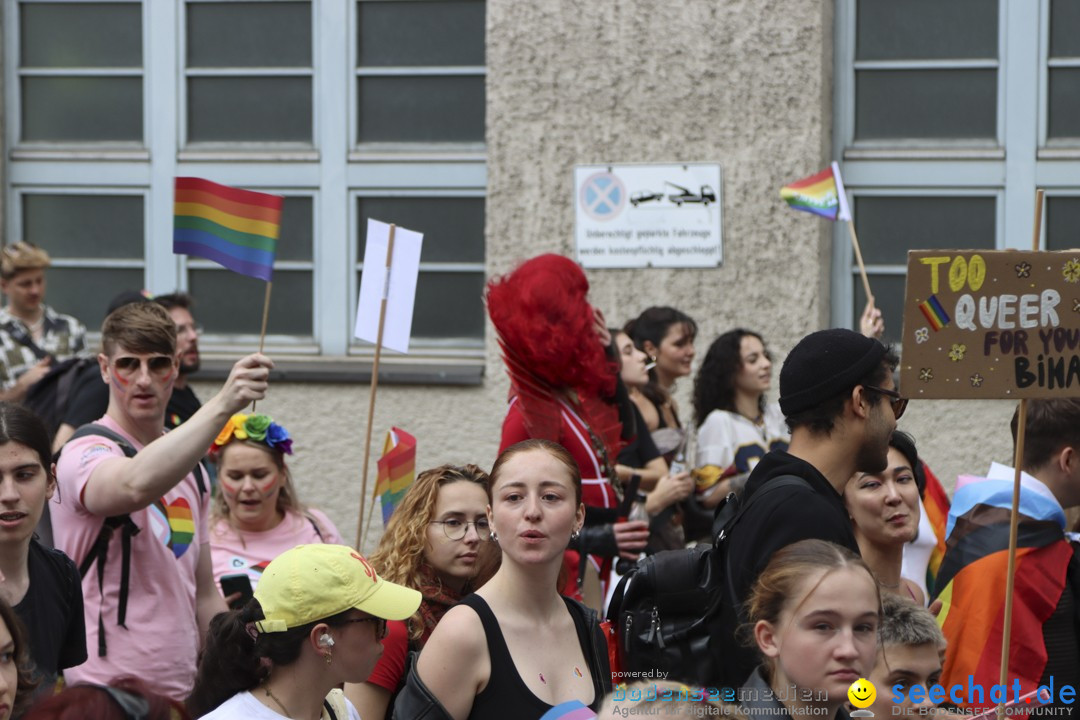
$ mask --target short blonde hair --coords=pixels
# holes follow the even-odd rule
[[[46,251],[28,242],[19,242],[5,246],[0,254],[0,276],[4,279],[10,279],[22,271],[33,269],[41,269],[49,267],[51,261],[50,257]]]

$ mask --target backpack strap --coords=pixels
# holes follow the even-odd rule
[[[13,320],[4,324],[0,328],[9,334],[15,341],[31,350],[39,361],[48,357],[48,353],[36,344],[20,323]]]
[[[592,676],[595,693],[594,700],[599,700],[609,693],[612,687],[612,680],[610,667],[605,668],[608,664],[607,640],[599,623],[599,615],[595,610],[570,597],[562,596],[572,614],[576,614],[583,620],[589,639],[590,645],[587,660]]]
[[[129,514],[106,517],[90,550],[79,566],[80,576],[84,578],[96,561],[99,592],[103,599],[104,573],[108,550],[115,530],[121,529],[121,576],[117,615],[117,624],[126,629],[126,612],[130,581],[131,538],[140,532],[140,528],[134,523]],[[128,440],[109,428],[99,424],[89,424],[78,428],[68,441],[83,437],[94,436],[103,437],[116,443],[129,459],[138,453]],[[102,612],[99,608],[98,629],[98,657],[104,657],[108,653]]]
[[[320,542],[325,543],[326,541],[320,528],[317,522],[313,516],[309,512],[304,512],[303,515],[308,521],[310,523]]]
[[[795,475],[783,475],[767,482],[753,494],[748,501],[739,511],[731,521],[720,533],[718,541],[722,541],[728,537],[734,527],[758,498],[768,493],[779,489],[799,486],[810,488],[809,483],[804,479]],[[745,622],[745,611],[740,602],[735,588],[732,574],[731,565],[726,556],[727,548],[725,547],[724,570],[730,605],[734,610],[739,623]]]

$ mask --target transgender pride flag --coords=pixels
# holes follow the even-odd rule
[[[834,161],[830,167],[814,175],[784,186],[780,191],[781,197],[794,209],[813,213],[834,221],[839,220],[852,220],[838,164]]]
[[[239,189],[192,177],[178,177],[175,181],[174,216],[174,253],[192,255],[214,261],[235,272],[271,282],[277,240],[280,234],[280,220],[284,197]]]

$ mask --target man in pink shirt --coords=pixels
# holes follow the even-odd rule
[[[55,543],[81,567],[89,661],[64,673],[67,682],[107,683],[123,675],[137,676],[157,692],[181,701],[192,689],[198,648],[212,616],[227,609],[214,583],[207,534],[208,492],[192,471],[230,416],[265,395],[272,361],[258,353],[237,361],[222,389],[182,426],[164,435],[164,414],[179,368],[175,324],[165,308],[153,303],[134,303],[119,308],[107,317],[102,328],[103,353],[98,356],[103,381],[109,385],[109,407],[98,422],[100,434],[78,435],[64,446],[57,467],[60,503],[52,507]],[[95,546],[107,517],[115,529],[104,540],[104,557]]]

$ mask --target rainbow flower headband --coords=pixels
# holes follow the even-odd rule
[[[292,440],[285,428],[273,421],[269,416],[262,414],[234,414],[229,420],[213,442],[210,449],[212,453],[217,452],[235,438],[239,440],[251,440],[257,442],[265,443],[270,449],[292,455]]]

